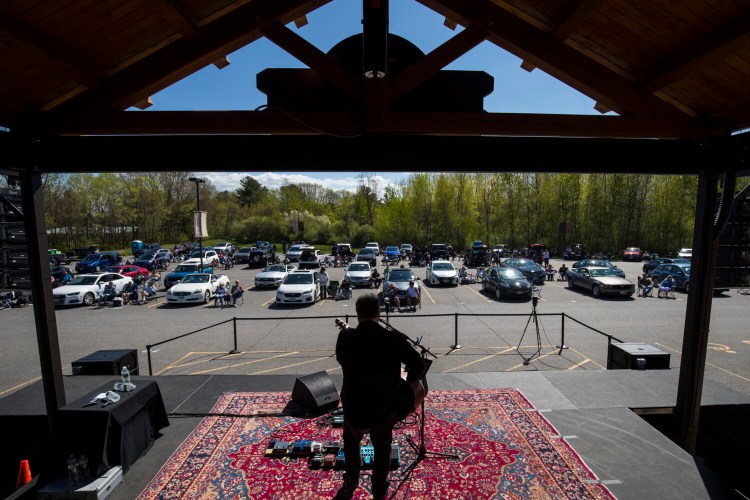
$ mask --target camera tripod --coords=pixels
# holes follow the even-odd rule
[[[517,347],[517,351],[523,360],[523,365],[527,366],[534,357],[539,357],[541,352],[541,343],[539,323],[539,319],[537,313],[537,305],[540,297],[535,294],[532,297],[532,311],[527,322]],[[537,349],[527,357],[520,350],[521,345],[529,327],[533,319],[536,333]]]

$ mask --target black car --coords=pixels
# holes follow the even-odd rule
[[[544,284],[546,279],[546,273],[542,266],[530,259],[522,258],[510,258],[503,261],[499,266],[504,267],[517,268],[528,280],[534,284]]]
[[[507,297],[516,297],[531,298],[533,293],[533,285],[523,273],[519,269],[512,267],[492,267],[485,270],[482,280],[482,288],[485,292],[494,293],[496,298],[499,299],[504,296]]]
[[[563,260],[580,260],[585,258],[585,247],[581,244],[568,244],[563,253]]]
[[[652,271],[657,267],[662,264],[689,264],[692,262],[688,259],[680,258],[653,258],[643,264],[643,273],[648,276],[652,276]]]
[[[242,247],[237,251],[236,251],[233,257],[236,264],[248,264],[250,261],[250,255],[256,247]]]
[[[479,245],[472,248],[471,252],[466,255],[465,261],[465,265],[472,267],[489,266],[491,259],[492,255],[490,250],[488,246],[484,245]]]
[[[431,260],[448,260],[450,256],[448,246],[449,245],[441,243],[439,244],[432,244],[431,250],[430,254]]]
[[[572,266],[575,269],[581,267],[603,267],[610,268],[616,271],[617,275],[620,277],[625,278],[625,272],[618,267],[613,264],[608,260],[598,259],[583,259],[573,263]]]
[[[265,247],[263,248],[255,248],[250,251],[248,255],[248,259],[247,263],[253,267],[264,267],[271,263],[275,262],[276,258],[276,254],[272,247]]]

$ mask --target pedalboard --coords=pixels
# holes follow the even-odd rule
[[[264,454],[266,458],[307,457],[310,468],[319,469],[344,468],[345,460],[342,444],[338,441],[316,441],[312,440],[280,441],[270,440]],[[374,463],[374,449],[372,445],[360,446],[360,462],[363,469],[372,468]],[[400,445],[395,443],[391,445],[390,462],[390,469],[396,469],[400,467]]]

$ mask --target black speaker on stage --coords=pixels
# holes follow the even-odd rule
[[[305,376],[296,379],[292,392],[292,401],[316,413],[321,413],[337,407],[340,399],[336,387],[326,370]]]
[[[72,362],[72,369],[73,375],[120,375],[123,366],[127,366],[129,371],[133,375],[137,375],[139,371],[137,350],[133,349],[119,349],[115,350],[101,350]]]

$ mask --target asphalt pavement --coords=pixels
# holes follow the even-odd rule
[[[498,300],[482,291],[480,283],[453,287],[422,285],[422,307],[415,312],[394,313],[382,319],[428,349],[425,355],[434,360],[430,371],[444,373],[544,370],[606,370],[608,336],[624,342],[643,342],[669,355],[672,369],[679,369],[687,295],[678,291],[675,299],[593,297],[589,291],[569,290],[564,282],[552,281],[543,286],[534,316],[531,300]],[[63,375],[72,375],[71,362],[102,349],[138,349],[141,374],[149,372],[146,347],[194,331],[181,339],[155,346],[151,351],[152,374],[307,374],[325,370],[335,374],[340,370],[334,356],[336,335],[335,317],[356,324],[355,301],[360,294],[378,291],[366,288],[355,289],[352,300],[328,299],[309,306],[276,306],[274,289],[253,289],[253,278],[259,270],[242,266],[216,272],[241,281],[247,289],[240,307],[217,308],[209,305],[168,306],[162,289],[156,302],[120,307],[57,307],[56,315]],[[714,298],[705,376],[749,396],[750,392],[750,297],[733,291]],[[0,373],[0,398],[41,379],[33,307],[0,311],[1,330]],[[641,273],[642,262],[615,262],[633,283]],[[344,268],[333,268],[328,271],[332,280],[342,280]],[[414,268],[415,275],[424,281],[426,268]],[[552,264],[557,269],[562,261],[553,258]]]

